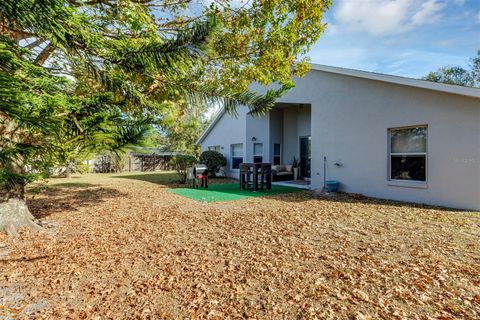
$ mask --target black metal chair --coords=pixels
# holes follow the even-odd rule
[[[263,191],[265,184],[267,190],[271,190],[272,182],[272,172],[271,163],[262,163],[260,170],[261,188]]]
[[[251,179],[252,172],[250,170],[250,166],[247,164],[242,163],[239,165],[240,177],[240,188],[241,190],[245,190],[249,187],[247,186],[250,185],[254,182]]]

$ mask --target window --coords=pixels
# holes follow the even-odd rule
[[[253,162],[256,163],[262,163],[263,161],[263,143],[254,143],[253,146]]]
[[[239,169],[239,165],[243,162],[243,144],[241,143],[237,144],[232,144],[231,147],[231,168],[234,169]]]
[[[220,152],[221,147],[219,146],[221,145],[217,145],[215,146],[209,146],[208,149],[210,151],[215,151]]]
[[[280,165],[281,163],[281,145],[278,143],[274,143],[273,146],[273,165]]]
[[[389,167],[391,180],[402,180],[426,182],[427,180],[427,126],[420,126],[414,127],[392,129],[389,130],[390,142],[390,154],[389,158],[390,163]]]

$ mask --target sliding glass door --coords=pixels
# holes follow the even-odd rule
[[[311,174],[311,136],[303,136],[305,137],[300,137],[300,171],[300,176],[306,178],[310,178]]]

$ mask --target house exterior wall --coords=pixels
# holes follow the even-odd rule
[[[294,106],[283,108],[283,147],[283,151],[282,164],[292,164],[294,157],[299,158],[299,138],[305,136],[309,136],[311,132],[310,106],[302,106],[294,105]]]
[[[327,178],[341,181],[342,191],[359,193],[375,197],[480,210],[480,110],[479,101],[472,98],[410,87],[322,72],[315,72],[315,81],[320,89],[316,93],[317,97],[312,110],[312,173],[312,187],[321,187],[323,183],[323,156],[327,156]],[[388,129],[413,125],[428,125],[427,152],[427,183],[422,185],[414,183],[394,183],[388,180]],[[342,167],[334,166],[335,161],[341,163]]]
[[[341,182],[341,191],[359,193],[369,196],[461,208],[480,210],[480,107],[478,99],[445,93],[319,71],[311,71],[306,77],[296,80],[296,87],[278,101],[285,103],[310,103],[312,107],[311,115],[312,157],[312,188],[321,188],[323,184],[323,157],[327,156],[327,179],[334,179]],[[388,181],[388,129],[397,127],[428,124],[427,184],[423,185],[412,183],[395,183]],[[334,166],[335,162],[341,163],[342,167]]]
[[[304,106],[297,109],[297,134],[299,137],[308,136],[311,134],[311,107],[309,106]]]
[[[283,155],[282,159],[284,164],[291,164],[294,156],[297,156],[298,152],[298,133],[297,112],[296,108],[285,108],[284,110],[283,127],[284,125],[283,136]]]
[[[301,113],[293,114],[292,110],[284,109],[283,118],[276,114],[263,124],[273,131],[267,148],[272,148],[273,139],[282,134],[282,159],[284,163],[290,163],[294,155],[298,155],[298,138],[301,134],[299,127],[311,133],[312,158],[311,167],[311,188],[323,187],[323,156],[327,158],[327,179],[341,181],[341,191],[363,194],[374,197],[467,209],[480,210],[480,103],[478,98],[464,96],[335,73],[326,71],[312,70],[303,78],[295,79],[296,86],[280,99],[278,103],[311,104],[311,129],[300,124]],[[427,158],[427,184],[388,181],[388,129],[416,125],[428,125]],[[246,116],[237,120],[221,120],[203,141],[202,148],[216,144],[224,146],[223,154],[229,159],[230,144],[243,141],[245,149],[256,125],[248,123]],[[271,125],[275,121],[282,121],[283,132]],[[255,132],[255,137],[264,139],[265,131]],[[252,85],[251,89],[264,92],[264,88]],[[336,161],[343,166],[335,166]],[[296,117],[297,121],[288,121]]]
[[[274,109],[270,111],[269,116],[270,137],[269,146],[269,152],[268,161],[273,163],[273,145],[278,142],[281,146],[281,163],[283,163],[283,124],[284,118],[283,109]]]
[[[253,162],[253,143],[263,143],[263,158],[265,162],[267,158],[268,160],[269,150],[269,131],[270,123],[268,114],[261,117],[248,114],[246,116],[246,157],[245,162]],[[256,139],[255,141],[252,141],[252,137]]]
[[[225,157],[227,161],[226,171],[225,172],[227,176],[238,178],[238,170],[231,170],[231,144],[242,143],[243,145],[244,160],[246,153],[246,119],[248,110],[246,107],[242,107],[237,110],[237,116],[226,113],[221,116],[209,133],[202,142],[201,147],[202,152],[208,149],[209,146],[215,146],[219,145],[221,147],[220,151]]]

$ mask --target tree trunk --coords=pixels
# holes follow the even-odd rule
[[[68,164],[65,170],[65,174],[64,172],[65,175],[65,178],[71,178],[71,173],[72,171],[69,165]]]
[[[38,231],[43,229],[35,222],[35,219],[27,207],[24,195],[25,191],[24,185],[16,185],[7,194],[8,196],[6,201],[0,202],[0,231],[10,236],[18,236],[18,229],[26,227],[27,228]]]
[[[10,236],[18,236],[18,229],[26,227],[27,228],[38,231],[43,229],[36,223],[35,224],[35,219],[29,210],[26,204],[25,200],[18,198],[12,198],[5,202],[0,203],[0,232],[3,232]]]

